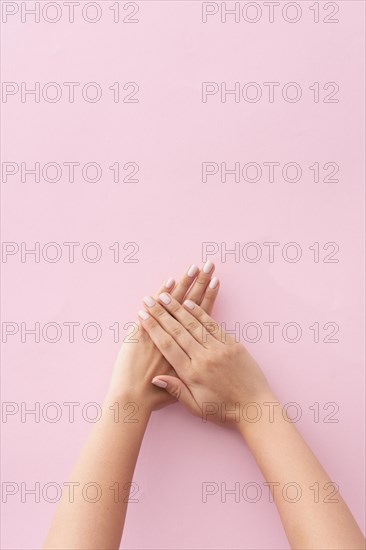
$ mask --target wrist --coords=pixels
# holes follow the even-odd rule
[[[131,423],[142,422],[147,424],[153,409],[145,395],[141,392],[131,389],[124,390],[116,392],[112,389],[110,389],[107,394],[104,403],[103,408],[111,412],[116,421],[127,423]]]
[[[247,440],[251,437],[258,437],[258,434],[278,420],[278,415],[282,410],[282,405],[270,389],[271,388],[266,388],[264,391],[259,393],[254,397],[249,400],[246,400],[242,407],[242,411],[240,417],[240,422],[237,423],[236,428],[245,440]]]

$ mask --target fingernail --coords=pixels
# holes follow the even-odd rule
[[[144,320],[148,320],[146,319],[150,318],[150,316],[148,312],[144,310],[140,310],[138,313],[139,317]]]
[[[193,301],[189,300],[185,300],[184,303],[185,306],[192,310],[195,308],[195,303]]]
[[[209,288],[211,289],[215,289],[217,286],[219,282],[218,278],[217,277],[213,277],[209,284]]]
[[[198,271],[198,267],[194,264],[192,264],[188,270],[187,273],[188,276],[193,277],[197,272]]]
[[[149,307],[153,307],[156,303],[156,301],[150,296],[146,296],[143,298],[143,302]]]
[[[159,295],[159,299],[165,304],[169,304],[171,302],[171,298],[167,293],[163,293]]]
[[[169,385],[165,381],[160,379],[157,379],[152,381],[153,384],[161,388],[165,388]]]
[[[213,267],[213,263],[210,261],[208,261],[204,264],[203,268],[203,272],[207,274],[210,273]]]
[[[165,286],[166,288],[171,289],[169,288],[173,287],[174,283],[175,282],[173,278],[169,278],[166,283]]]

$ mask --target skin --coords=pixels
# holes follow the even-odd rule
[[[334,484],[289,419],[274,395],[262,371],[243,345],[222,331],[216,322],[200,307],[189,300],[182,305],[164,292],[157,301],[150,302],[150,306],[139,314],[144,327],[157,347],[174,368],[178,376],[160,375],[153,379],[153,383],[180,401],[195,415],[236,428],[245,440],[270,487],[291,548],[301,550],[349,550],[365,548],[365,540],[349,509],[339,493],[334,494]],[[285,498],[282,491],[285,485],[296,482],[302,492],[296,502],[289,502],[295,495],[288,493],[291,498]],[[257,409],[262,413],[257,422],[251,422]],[[315,498],[311,487],[318,487],[320,498]],[[273,415],[269,415],[270,405]],[[329,503],[330,492],[333,497]],[[249,413],[249,403],[252,408]],[[253,416],[253,402],[255,407]]]
[[[75,483],[73,498],[69,498],[71,491],[64,491],[43,549],[80,549],[110,550],[119,548],[128,504],[128,494],[143,437],[152,412],[175,401],[175,397],[151,384],[151,380],[158,374],[174,375],[175,371],[155,345],[144,328],[140,325],[136,338],[139,342],[124,344],[117,359],[109,388],[102,409],[102,419],[95,424],[73,470],[69,483]],[[159,292],[171,293],[178,303],[186,297],[196,301],[207,311],[211,312],[219,287],[219,283],[213,288],[208,287],[215,267],[211,265],[204,264],[208,273],[201,270],[190,276],[186,273],[177,286],[163,287]],[[91,488],[84,496],[82,491],[88,483],[97,483],[100,488],[100,498],[95,502],[90,502],[96,495],[96,489]]]
[[[62,498],[44,548],[49,549],[108,549],[119,548],[128,502],[128,494],[142,440],[152,412],[178,399],[195,415],[237,429],[245,440],[269,484],[291,547],[295,549],[351,550],[364,548],[364,538],[341,496],[332,494],[332,503],[327,502],[331,480],[285,414],[258,365],[245,348],[223,332],[218,325],[204,310],[210,313],[219,288],[218,283],[213,290],[207,287],[213,272],[213,266],[208,274],[202,272],[192,277],[185,276],[176,287],[162,287],[159,299],[146,298],[144,311],[140,312],[141,323],[136,344],[123,346],[116,363],[109,390],[104,403],[102,419],[95,426],[75,466],[70,482],[78,483],[72,503],[67,492]],[[98,483],[101,489],[101,498],[95,503],[86,502],[79,488],[91,482]],[[295,504],[283,497],[282,488],[295,481],[302,490],[301,497]],[[253,404],[264,413],[257,422],[251,422],[252,415],[244,416],[241,412]],[[316,483],[319,489],[319,498],[315,501],[313,492],[307,490]],[[126,422],[126,414],[130,412],[132,402],[134,422]],[[116,405],[122,414],[116,422]],[[120,493],[109,489],[117,484]],[[188,298],[183,307],[179,304],[184,298]],[[174,296],[169,302],[169,292]]]

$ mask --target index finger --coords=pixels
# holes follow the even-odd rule
[[[174,289],[172,293],[171,293],[174,298],[181,303],[195,280],[199,271],[198,267],[194,264],[192,264]]]

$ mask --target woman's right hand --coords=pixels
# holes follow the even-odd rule
[[[364,538],[354,518],[338,491],[338,486],[330,478],[299,434],[291,420],[286,417],[286,413],[274,397],[262,372],[245,347],[223,332],[217,324],[200,307],[189,300],[182,305],[164,292],[159,297],[160,304],[155,302],[147,311],[139,312],[145,328],[156,345],[174,368],[180,379],[165,375],[154,376],[153,383],[163,382],[166,390],[180,400],[196,415],[236,427],[244,438],[266,481],[278,509],[291,549],[364,549]],[[287,491],[289,487],[296,488],[296,498],[289,497]],[[320,492],[316,501],[312,490],[315,485]],[[333,499],[329,500],[329,488]],[[270,409],[270,419],[266,418]]]
[[[162,392],[156,387],[151,384],[151,380],[158,374],[174,375],[175,373],[172,367],[153,342],[145,330],[138,324],[138,329],[134,336],[134,342],[124,343],[118,355],[108,393],[107,400],[113,403],[117,401],[137,403],[144,410],[149,413],[175,401],[172,394]],[[208,260],[200,271],[196,265],[191,265],[176,286],[173,279],[169,279],[166,284],[157,294],[164,293],[174,296],[174,300],[180,303],[185,299],[189,299],[199,304],[204,311],[211,312],[219,290],[219,282],[216,277],[212,278],[215,267],[212,262]],[[148,303],[155,303],[155,299],[148,297]]]
[[[175,370],[179,377],[164,375],[155,376],[151,383],[162,388],[182,402],[194,414],[208,420],[225,423],[238,427],[243,418],[255,418],[263,402],[274,401],[267,380],[256,362],[243,345],[224,332],[216,322],[199,306],[190,300],[186,300],[183,305],[166,293],[159,295],[159,303],[152,299],[150,308],[145,305],[146,310],[140,311],[139,315],[144,327],[157,347]]]

